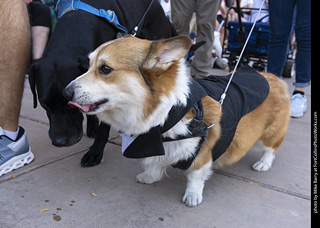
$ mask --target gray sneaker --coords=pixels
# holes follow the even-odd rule
[[[11,170],[17,169],[25,165],[30,163],[34,158],[34,156],[29,146],[25,132],[25,130],[21,127],[19,127],[19,132],[16,140],[14,141],[4,135],[3,129],[0,126],[0,176],[7,173],[13,171]]]
[[[294,95],[291,98],[290,108],[291,114],[292,117],[299,118],[303,116],[304,112],[306,112],[307,108],[307,101],[306,96],[298,93]]]

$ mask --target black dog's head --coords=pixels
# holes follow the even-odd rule
[[[79,110],[70,108],[67,104],[67,100],[63,97],[62,92],[69,82],[87,70],[88,61],[86,57],[82,58],[74,59],[58,56],[54,56],[57,58],[42,58],[32,64],[29,76],[29,81],[34,97],[34,109],[37,105],[37,96],[41,105],[46,111],[50,123],[49,136],[52,141],[52,144],[59,147],[64,146],[70,146],[78,142],[82,138],[83,132],[82,128],[83,116]]]
[[[65,87],[73,80],[87,71],[89,64],[88,54],[101,44],[105,40],[110,40],[116,36],[116,30],[109,24],[95,16],[81,11],[71,11],[62,17],[57,23],[42,57],[34,62],[31,66],[29,77],[30,86],[34,96],[34,107],[36,107],[38,100],[47,113],[50,123],[49,136],[54,146],[70,146],[75,144],[82,138],[83,132],[83,114],[77,109],[73,109],[68,106],[68,101],[63,97],[62,92]]]

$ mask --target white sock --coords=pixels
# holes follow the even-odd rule
[[[19,126],[16,132],[14,132],[8,131],[3,129],[4,135],[5,135],[14,141],[15,141],[18,135],[19,131]]]

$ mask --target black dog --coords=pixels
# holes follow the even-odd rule
[[[34,107],[37,107],[37,94],[41,106],[46,110],[50,124],[49,135],[53,145],[60,147],[65,146],[70,146],[78,142],[82,138],[83,132],[82,126],[83,116],[79,110],[70,108],[62,94],[63,89],[73,80],[80,75],[87,71],[89,62],[87,55],[103,43],[116,38],[118,30],[103,19],[94,15],[80,10],[68,12],[58,21],[42,58],[34,62],[31,67],[29,78],[30,84],[34,97]],[[143,16],[145,12],[147,12],[137,33],[137,37],[153,40],[171,37],[177,35],[171,24],[166,17],[158,1],[154,1],[148,11],[146,11],[152,0],[141,0],[137,1],[125,0],[82,0],[86,3],[98,9],[111,10],[115,12],[121,25],[125,26],[130,34]],[[87,135],[90,137],[96,137],[94,143],[90,148],[89,152],[85,154],[81,161],[81,166],[93,166],[99,164],[102,158],[104,148],[109,136],[110,126],[103,123],[99,124],[99,120],[94,116],[88,116],[87,121]]]

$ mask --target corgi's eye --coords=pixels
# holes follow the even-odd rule
[[[99,73],[103,74],[107,74],[111,73],[113,69],[106,65],[102,65],[99,69]]]

